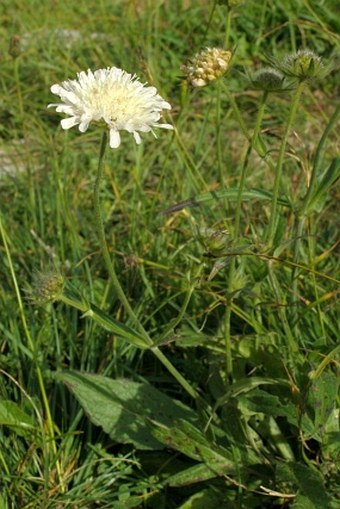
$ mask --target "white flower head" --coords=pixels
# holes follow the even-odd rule
[[[156,88],[141,83],[137,77],[115,67],[78,73],[76,80],[66,80],[60,84],[56,84],[51,87],[51,92],[59,96],[62,102],[58,104],[49,104],[48,107],[56,107],[56,111],[67,114],[68,118],[61,120],[62,129],[68,129],[79,124],[80,132],[85,132],[91,122],[97,122],[102,121],[107,124],[110,132],[110,148],[116,148],[121,144],[120,131],[125,130],[132,133],[137,144],[141,143],[141,138],[139,132],[152,132],[156,138],[153,128],[158,127],[168,129],[174,129],[170,124],[157,123],[161,116],[163,109],[170,110],[171,106],[157,92]]]

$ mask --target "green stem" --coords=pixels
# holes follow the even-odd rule
[[[105,264],[111,281],[119,299],[132,321],[138,329],[145,341],[145,343],[153,352],[158,359],[168,370],[187,392],[192,398],[197,399],[198,395],[196,392],[159,349],[155,346],[153,346],[153,342],[149,335],[141,323],[130,305],[116,274],[113,262],[111,259],[106,240],[100,204],[100,186],[102,175],[104,157],[107,145],[107,134],[104,130],[102,138],[96,178],[94,189],[94,204],[95,218],[98,236],[99,241]]]
[[[243,119],[240,111],[233,95],[230,91],[228,87],[224,84],[224,90],[227,96],[233,111],[239,124],[243,134],[250,143],[251,139],[251,136],[248,131],[247,127]],[[221,79],[222,84],[225,83]]]
[[[230,34],[231,26],[231,16],[232,10],[229,8],[227,8],[226,26],[225,30],[224,41],[224,48],[228,49],[229,43]]]
[[[246,179],[249,157],[253,148],[257,141],[263,118],[268,93],[264,92],[258,112],[255,125],[254,131],[252,136],[249,140],[249,146],[247,150],[242,168],[236,204],[234,234],[234,239],[236,242],[239,236],[241,215],[242,200],[242,196]],[[232,381],[233,373],[231,338],[231,296],[236,264],[236,259],[234,256],[230,263],[227,285],[227,305],[224,323],[225,323],[225,344],[226,366],[226,373],[228,381]]]
[[[71,293],[67,293],[63,293],[57,297],[59,301],[77,309],[82,312],[85,316],[90,318],[101,326],[115,333],[115,329],[114,326],[110,327],[110,321],[103,319],[103,316],[96,311],[96,308],[87,302],[83,302],[74,297]],[[182,386],[192,398],[197,399],[198,395],[196,392],[185,379],[177,370],[167,358],[159,349],[158,346],[153,346],[150,338],[144,329],[144,333],[149,339],[149,343],[145,342],[148,349],[149,347],[157,358],[167,369]],[[143,348],[141,344],[138,347]]]
[[[271,170],[274,170],[275,166],[270,156],[267,152],[266,146],[260,138],[254,139],[248,131],[247,127],[242,117],[240,110],[234,97],[225,84],[224,86],[224,90],[230,103],[232,109],[240,127],[243,134],[250,144],[253,138],[253,144],[252,148],[265,162]]]
[[[217,91],[216,96],[216,132],[217,154],[217,159],[219,172],[220,180],[221,185],[224,186],[224,180],[222,164],[222,155],[221,132],[221,84],[220,80],[218,80],[216,88]]]
[[[49,438],[46,442],[44,435],[44,429],[42,429],[42,438],[46,448],[50,442],[51,444],[53,453],[59,482],[62,492],[65,491],[61,465],[57,455],[57,451],[56,440],[54,430],[54,426],[44,382],[42,371],[38,363],[37,356],[37,351],[28,326],[24,307],[14,269],[5,231],[2,222],[1,213],[0,215],[0,230],[5,250],[10,272],[14,287],[22,323],[28,346],[31,352],[35,367],[39,387],[41,394],[46,416],[47,427]]]
[[[242,197],[246,176],[249,159],[250,154],[257,142],[262,122],[266,104],[268,93],[264,91],[262,98],[260,106],[258,112],[255,125],[253,134],[249,142],[249,146],[247,151],[242,169],[239,186],[237,198],[235,214],[235,218],[234,237],[237,239],[239,235],[239,230],[241,213]]]
[[[300,82],[297,87],[293,96],[291,105],[283,136],[281,143],[277,162],[273,193],[273,197],[271,205],[270,218],[267,233],[267,245],[271,248],[275,236],[278,217],[277,218],[278,198],[279,192],[286,147],[289,133],[294,120],[299,102],[304,86],[304,82]]]
[[[154,353],[156,357],[167,369],[180,384],[193,399],[198,400],[199,396],[195,390],[177,370],[173,365],[157,346],[151,348],[152,352]]]
[[[292,333],[289,321],[288,321],[285,308],[286,304],[283,300],[283,296],[282,294],[280,285],[275,275],[273,267],[273,261],[268,262],[268,274],[270,282],[274,292],[275,297],[277,301],[277,312],[279,320],[282,325],[284,332],[284,336],[286,340],[288,347],[288,351],[296,360],[299,355],[299,350],[296,342]]]
[[[151,346],[152,342],[148,335],[141,324],[133,310],[124,292],[116,274],[114,263],[111,258],[107,244],[101,210],[100,197],[100,186],[102,175],[104,157],[107,145],[107,132],[104,130],[102,138],[96,178],[94,188],[94,209],[96,226],[100,247],[109,276],[117,295],[125,310],[139,330],[145,338],[147,344]]]
[[[325,144],[329,135],[335,124],[339,115],[340,111],[340,101],[338,105],[331,117],[321,138],[316,151],[311,177],[308,189],[305,197],[303,201],[302,209],[301,213],[303,214],[305,208],[309,202],[310,197],[314,190],[315,185],[318,177],[320,163],[324,150]]]

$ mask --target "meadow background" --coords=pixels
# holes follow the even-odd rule
[[[339,356],[337,294],[338,191],[335,184],[339,169],[337,162],[339,14],[336,1],[301,0],[226,2],[178,0],[164,1],[35,1],[3,0],[0,11],[0,509],[127,508],[140,507],[155,509],[273,508],[316,509],[339,507],[340,451],[338,380]],[[175,132],[158,130],[158,140],[146,133],[140,146],[125,132],[118,150],[107,150],[101,194],[107,240],[123,290],[156,348],[145,348],[109,280],[99,247],[93,216],[93,188],[100,146],[98,129],[61,131],[60,116],[46,106],[55,100],[49,86],[74,77],[78,71],[117,66],[152,84],[173,107],[165,120],[175,125]],[[268,95],[260,127],[261,153],[249,145],[263,96],[248,79],[272,57],[279,58],[306,47],[333,64],[327,76],[306,83],[285,147],[275,235],[267,245],[275,169],[295,87]],[[205,88],[191,89],[179,68],[206,46],[223,47],[235,52],[228,74]],[[66,283],[55,302],[46,302],[52,286],[62,278]],[[195,198],[195,206],[180,206],[164,213],[169,206]],[[166,367],[166,361],[184,377],[181,385]],[[242,173],[245,177],[242,202],[236,203]],[[305,199],[312,177],[315,193]],[[157,349],[166,357],[162,364],[154,354]],[[235,209],[240,217],[235,232]]]

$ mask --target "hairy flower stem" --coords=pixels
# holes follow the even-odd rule
[[[300,82],[297,87],[294,93],[289,113],[280,147],[277,163],[275,171],[276,171],[274,185],[272,202],[271,203],[270,219],[266,237],[268,247],[271,248],[274,240],[278,219],[278,215],[277,211],[278,207],[278,198],[281,180],[286,147],[289,133],[294,120],[299,102],[304,86],[304,82]]]
[[[102,138],[96,178],[94,188],[94,207],[96,227],[100,246],[104,260],[109,276],[117,295],[125,310],[139,330],[145,338],[146,343],[150,346],[153,344],[151,340],[140,323],[131,306],[121,286],[116,273],[113,262],[111,259],[106,240],[101,210],[100,197],[100,185],[102,176],[103,162],[107,144],[107,134],[104,130]]]
[[[29,351],[31,352],[33,361],[35,366],[36,374],[45,412],[46,416],[47,430],[48,439],[45,438],[45,431],[44,427],[41,431],[42,440],[46,449],[47,453],[50,445],[51,445],[54,458],[58,481],[62,492],[65,492],[65,488],[61,464],[59,459],[54,428],[54,424],[46,391],[43,374],[39,364],[36,347],[30,332],[27,322],[24,307],[15,273],[11,255],[8,245],[7,238],[2,222],[0,213],[0,231],[7,258],[9,268],[15,291],[24,332],[27,342]],[[46,476],[48,476],[50,472],[46,472]],[[45,464],[49,464],[47,460]]]
[[[159,349],[158,347],[153,345],[153,341],[139,320],[132,308],[117,277],[113,262],[111,259],[106,240],[101,210],[100,197],[100,186],[102,175],[104,157],[107,145],[107,132],[104,130],[102,137],[97,172],[94,189],[94,207],[97,232],[100,246],[104,260],[111,282],[122,305],[134,324],[138,329],[144,339],[146,346],[149,347],[158,359],[182,386],[187,391],[189,395],[196,400],[198,396],[196,392]]]
[[[247,150],[242,168],[236,204],[234,234],[234,239],[236,242],[239,236],[242,202],[242,198],[246,177],[249,159],[251,153],[254,146],[257,141],[261,126],[266,104],[268,93],[264,91],[258,112],[253,134],[249,141],[249,145]],[[233,375],[231,340],[231,301],[228,302],[225,317],[225,344],[226,366],[226,371],[227,379],[231,382]],[[231,299],[230,295],[232,291],[236,262],[235,257],[232,257],[229,269],[227,285],[227,300]]]

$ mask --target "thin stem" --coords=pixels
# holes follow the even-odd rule
[[[224,84],[224,90],[227,96],[235,116],[237,120],[243,134],[250,144],[252,141],[252,137],[244,121],[239,108],[235,99],[232,93],[230,92],[228,87]],[[274,170],[275,166],[270,156],[267,152],[266,147],[262,140],[258,138],[254,140],[252,149],[264,160],[271,170]]]
[[[47,427],[49,438],[48,442],[44,439],[44,429],[42,429],[42,438],[45,445],[47,445],[50,440],[53,451],[58,478],[62,493],[65,491],[61,465],[57,455],[57,451],[56,440],[54,430],[54,426],[49,403],[44,383],[42,371],[38,363],[36,348],[27,323],[25,311],[19,288],[14,269],[5,231],[2,222],[1,213],[0,216],[0,231],[3,242],[11,276],[13,283],[18,304],[22,323],[28,346],[31,352],[35,367],[39,387],[41,394],[46,416]]]
[[[287,342],[288,346],[288,350],[292,355],[297,356],[299,355],[299,351],[298,347],[291,330],[290,324],[287,318],[285,307],[286,303],[282,301],[282,294],[279,283],[275,275],[273,267],[273,261],[268,262],[268,274],[277,302],[278,307],[277,312],[284,331],[284,336]]]
[[[297,87],[293,96],[291,105],[283,136],[281,143],[277,162],[273,193],[273,197],[271,205],[270,218],[267,233],[267,244],[270,248],[272,246],[276,231],[277,221],[278,196],[281,182],[282,172],[285,154],[285,151],[290,130],[295,117],[300,98],[304,87],[304,82],[300,82]]]
[[[249,140],[249,146],[247,150],[242,168],[236,204],[235,216],[234,237],[235,241],[238,240],[240,227],[242,200],[242,196],[246,179],[249,157],[254,146],[257,141],[261,126],[266,104],[268,93],[264,92],[258,112],[255,125],[254,131],[252,136]],[[231,382],[233,374],[232,358],[231,337],[231,301],[229,302],[233,284],[236,264],[236,258],[233,257],[230,264],[227,285],[227,306],[224,323],[225,323],[225,343],[226,369],[227,379]]]
[[[100,199],[100,184],[102,176],[103,162],[107,144],[107,132],[104,130],[102,138],[96,178],[94,188],[94,207],[96,227],[100,246],[106,267],[113,286],[120,301],[123,305],[127,313],[145,338],[146,342],[149,346],[153,343],[141,324],[129,303],[116,274],[114,263],[111,258],[107,244],[105,234],[101,210]]]
[[[151,348],[152,352],[154,353],[157,358],[167,369],[180,384],[193,399],[197,400],[199,397],[195,390],[177,370],[173,365],[157,346]]]
[[[180,384],[188,393],[192,398],[197,399],[198,395],[196,392],[165,356],[156,346],[153,346],[153,342],[149,335],[141,323],[130,305],[116,274],[113,262],[111,259],[106,240],[100,204],[100,183],[101,181],[104,157],[107,145],[107,134],[104,130],[102,138],[96,178],[94,189],[94,204],[95,218],[98,236],[99,241],[105,264],[111,281],[119,299],[123,305],[127,313],[140,332],[145,342],[145,345],[152,349],[153,352],[158,359],[168,370]],[[81,303],[74,304],[71,299],[68,303],[77,307]],[[63,298],[64,302],[67,301]]]
[[[242,169],[239,186],[236,205],[235,216],[235,221],[234,236],[236,239],[239,235],[239,230],[241,213],[242,197],[246,176],[249,159],[249,157],[253,149],[257,142],[262,122],[266,104],[268,93],[264,91],[262,98],[260,106],[258,112],[255,125],[253,134],[249,142],[249,146],[247,151]]]
[[[227,12],[226,23],[224,39],[224,48],[228,49],[229,43],[230,34],[231,28],[231,15],[232,11],[231,9],[227,7]]]
[[[220,180],[221,185],[224,185],[223,173],[222,164],[222,155],[221,132],[221,84],[220,80],[218,80],[216,88],[217,91],[216,96],[216,132],[217,154],[217,159],[219,172]]]
[[[234,113],[242,131],[242,132],[246,138],[250,143],[251,140],[251,136],[248,131],[247,127],[242,117],[241,113],[232,93],[230,92],[228,87],[224,84],[224,90],[227,96]],[[224,83],[222,80],[220,81]]]

